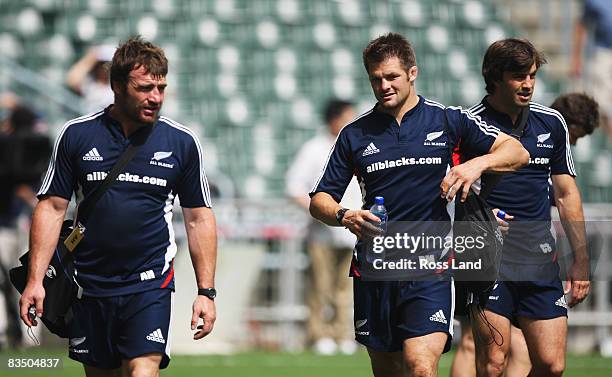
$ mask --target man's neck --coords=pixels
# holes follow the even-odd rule
[[[498,112],[508,115],[511,119],[513,125],[516,124],[522,110],[522,108],[513,104],[503,100],[503,98],[494,95],[490,95],[486,97],[487,101],[492,108]]]
[[[382,106],[382,111],[395,118],[397,122],[397,124],[401,126],[401,122],[405,114],[412,109],[418,104],[419,98],[413,88],[410,94],[406,100],[401,106],[391,109],[386,109]]]
[[[125,137],[128,137],[146,124],[138,123],[133,121],[128,117],[125,114],[117,105],[112,105],[109,111],[110,117],[116,120],[120,125],[123,133]]]

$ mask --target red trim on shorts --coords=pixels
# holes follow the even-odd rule
[[[168,274],[168,275],[160,287],[161,288],[166,288],[171,281],[172,281],[174,274],[173,264],[174,260],[172,260],[169,273]]]

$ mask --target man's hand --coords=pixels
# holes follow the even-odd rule
[[[371,238],[383,235],[383,230],[371,222],[380,223],[381,219],[374,215],[369,210],[348,210],[345,214],[342,220],[342,225],[348,229],[359,238]]]
[[[449,202],[453,200],[458,191],[462,189],[461,202],[465,201],[469,192],[470,186],[480,177],[484,170],[479,159],[473,159],[459,165],[454,166],[448,173],[443,180],[441,184],[441,197],[446,198]]]
[[[25,325],[29,327],[38,325],[36,320],[31,320],[28,313],[31,306],[35,306],[37,318],[41,318],[43,313],[43,305],[45,294],[45,290],[41,282],[39,283],[29,283],[27,284],[19,301],[20,309],[20,316]]]
[[[205,296],[198,295],[194,301],[192,308],[191,330],[196,330],[196,325],[198,330],[194,335],[193,339],[198,340],[209,334],[213,329],[214,323],[216,319],[216,309],[214,301]],[[200,318],[203,318],[203,325],[197,326]]]
[[[571,292],[571,297],[568,303],[568,307],[573,307],[583,301],[588,295],[590,291],[589,271],[588,260],[586,261],[574,261],[572,264],[568,273],[568,279],[564,290],[564,294]]]
[[[505,212],[504,211],[505,215],[503,220],[498,215],[500,210],[501,209],[495,208],[492,210],[495,217],[502,233],[505,235],[508,233],[509,229],[509,223],[506,221],[510,221],[514,219],[514,217]]]

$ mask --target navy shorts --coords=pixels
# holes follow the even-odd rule
[[[75,300],[73,306],[74,320],[71,326],[71,337],[69,341],[69,357],[86,365],[104,369],[111,369],[120,368],[122,359],[131,359],[149,353],[159,353],[163,355],[160,365],[160,370],[168,366],[170,358],[169,330],[172,310],[173,292],[169,289],[156,289],[129,295],[108,297],[85,297]]]
[[[443,352],[449,351],[453,332],[454,300],[454,285],[452,280],[420,281],[363,281],[354,277],[354,315],[356,340],[372,350],[380,352],[392,352],[401,351],[405,339],[422,336],[436,332],[445,332],[449,336]]]
[[[568,311],[561,280],[558,276],[558,266],[555,262],[542,265],[532,265],[502,264],[500,272],[501,280],[496,283],[488,298],[485,308],[509,319],[513,325],[518,326],[517,316],[533,319],[549,319],[566,316]],[[549,276],[544,280],[524,281],[526,280],[513,281],[512,276],[518,276],[518,268],[523,277],[528,272],[533,272],[533,276]]]

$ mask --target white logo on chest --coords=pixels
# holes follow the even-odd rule
[[[159,161],[161,160],[169,158],[172,154],[172,152],[158,151],[159,152],[155,152],[150,162],[150,165],[158,166],[171,169],[174,167],[174,164]]]
[[[545,144],[543,143],[549,139],[551,134],[549,133],[544,133],[546,134],[541,134],[537,136],[537,142],[536,146],[540,148],[548,148],[552,149],[553,148],[553,144]]]
[[[434,140],[438,139],[445,132],[443,131],[439,131],[437,132],[432,132],[427,134],[424,142],[423,145],[428,146],[445,146],[447,142],[434,142]]]

